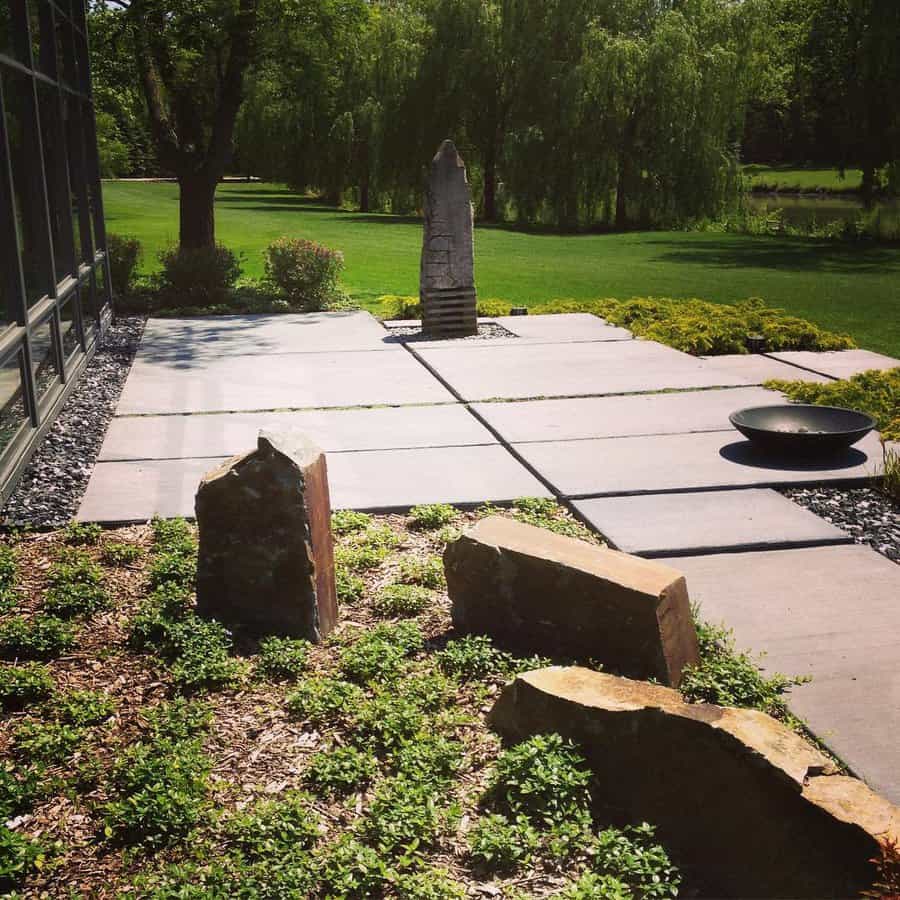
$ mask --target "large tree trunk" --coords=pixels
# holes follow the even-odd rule
[[[627,185],[629,178],[629,166],[627,150],[620,155],[616,193],[615,227],[621,230],[626,229],[628,224],[627,209]]]
[[[204,175],[190,175],[179,177],[180,193],[180,223],[179,242],[181,247],[189,249],[209,248],[215,246],[214,207],[214,200],[217,182]]]
[[[497,219],[496,196],[497,175],[496,154],[496,148],[492,144],[485,155],[483,176],[484,180],[483,209],[484,220],[494,223]]]
[[[861,193],[864,204],[868,208],[872,206],[874,198],[875,186],[875,166],[871,163],[867,162],[863,164],[862,175]]]

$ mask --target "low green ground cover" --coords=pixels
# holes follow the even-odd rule
[[[679,300],[699,297],[714,303],[733,303],[754,296],[834,332],[850,334],[861,346],[900,356],[900,320],[896,287],[900,269],[900,248],[867,243],[853,244],[795,238],[695,232],[642,232],[564,236],[556,234],[487,226],[476,229],[476,264],[479,295],[534,309],[561,298],[581,301],[604,297],[662,296]],[[281,236],[309,239],[344,253],[343,287],[357,303],[374,310],[379,296],[417,294],[422,223],[417,219],[337,210],[294,194],[278,184],[228,184],[219,187],[216,205],[217,239],[241,255],[245,275],[256,279],[264,276],[264,248]],[[175,184],[105,183],[104,196],[109,230],[137,236],[144,246],[143,271],[150,272],[158,266],[157,254],[177,239],[178,192]]]
[[[297,898],[388,898],[454,900],[483,891],[510,900],[674,897],[690,883],[649,823],[622,823],[593,791],[591,775],[579,748],[550,733],[505,749],[484,723],[499,688],[518,672],[551,664],[553,659],[516,657],[482,637],[454,635],[437,563],[443,545],[477,517],[498,512],[490,506],[469,514],[443,505],[416,508],[406,517],[335,513],[339,578],[356,565],[361,548],[382,551],[359,571],[360,590],[343,605],[341,628],[321,647],[282,637],[249,642],[194,614],[192,588],[197,550],[193,529],[181,520],[85,537],[79,529],[20,541],[12,552],[13,584],[22,565],[48,573],[64,559],[100,568],[111,606],[83,611],[75,646],[46,646],[42,663],[0,662],[1,737],[9,750],[0,761],[0,811],[2,820],[28,814],[16,828],[0,826],[0,890],[23,888],[33,895],[60,896],[76,881],[85,896]],[[687,674],[688,698],[754,706],[795,724],[780,698],[790,680],[762,676],[751,658],[735,652],[726,631],[701,626],[702,663]],[[599,540],[551,500],[523,499],[503,515],[591,541]],[[20,620],[30,625],[42,617],[42,585],[31,578],[1,626]],[[58,816],[62,796],[71,815]]]
[[[843,173],[838,169],[785,165],[771,166],[751,164],[743,167],[743,173],[748,190],[795,193],[827,192],[832,193],[857,193],[861,189],[862,171],[858,169],[847,169]]]

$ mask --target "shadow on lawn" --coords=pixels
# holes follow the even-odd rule
[[[662,251],[656,261],[668,263],[713,266],[724,268],[745,268],[778,269],[790,271],[888,274],[895,271],[900,272],[900,248],[860,244],[843,244],[798,238],[776,237],[750,237],[736,236],[728,240],[718,237],[698,238],[687,243],[683,240],[672,240],[661,235],[657,238],[648,236],[648,243]]]

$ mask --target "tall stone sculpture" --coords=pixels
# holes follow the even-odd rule
[[[423,331],[442,336],[465,336],[477,333],[476,295],[474,277],[473,210],[465,166],[452,141],[445,139],[432,161],[426,194],[424,234],[421,264],[420,285]]]

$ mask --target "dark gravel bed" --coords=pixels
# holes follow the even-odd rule
[[[480,341],[502,338],[519,338],[516,334],[496,323],[479,323],[477,334],[464,337],[449,337],[437,336],[424,332],[419,326],[391,326],[389,322],[385,322],[390,334],[389,340],[394,340],[399,343],[412,343],[422,341],[461,341],[465,342]]]
[[[66,524],[76,513],[139,344],[145,322],[144,317],[122,317],[111,324],[99,348],[83,373],[56,420],[37,449],[14,492],[3,510],[3,526],[10,527],[55,528]]]
[[[890,559],[900,564],[900,505],[876,489],[868,488],[849,489],[833,487],[818,487],[814,488],[793,488],[783,490],[784,495],[850,534],[856,543],[867,544]]]

